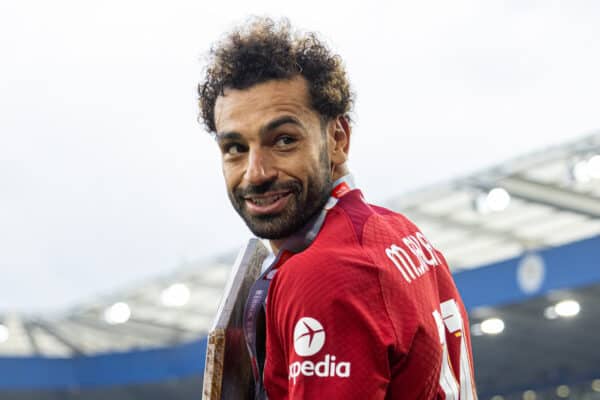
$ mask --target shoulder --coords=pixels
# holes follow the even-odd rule
[[[381,284],[389,285],[387,276],[389,268],[377,261],[363,243],[369,240],[365,235],[372,224],[379,225],[378,218],[394,218],[402,220],[403,217],[383,208],[367,204],[359,191],[355,190],[344,196],[328,214],[321,230],[311,245],[305,250],[287,259],[279,268],[272,282],[268,300],[275,309],[301,313],[308,308],[332,308],[343,311],[337,307],[346,308],[361,307],[360,303],[380,308],[380,313],[386,313]],[[385,226],[385,230],[392,229]]]
[[[326,240],[322,236],[306,250],[291,257],[279,268],[272,285],[287,298],[297,296],[309,301],[314,294],[316,299],[330,298],[334,296],[340,297],[361,291],[362,285],[368,285],[371,290],[378,288],[378,271],[377,267],[357,243],[352,234],[347,230],[343,230],[340,234],[334,235],[332,239]]]
[[[386,337],[397,337],[398,349],[404,349],[414,333],[417,311],[414,302],[414,292],[396,265],[398,259],[387,255],[386,250],[396,243],[404,248],[403,238],[413,235],[416,229],[410,221],[401,215],[381,207],[368,204],[355,195],[347,194],[328,215],[323,227],[310,247],[286,260],[276,274],[269,290],[268,305],[270,318],[283,338],[293,330],[296,322],[302,317],[310,317],[331,325],[339,324],[346,329],[354,324],[361,324],[362,328],[376,330],[382,329],[387,332]],[[394,329],[392,320],[397,319],[399,314],[411,317],[402,319],[401,327]],[[416,263],[416,257],[407,246],[406,254]],[[394,312],[401,305],[401,313]]]
[[[305,292],[310,286],[324,290],[335,289],[337,294],[344,288],[356,291],[356,287],[360,287],[360,282],[367,282],[374,287],[379,287],[380,280],[390,273],[390,266],[394,266],[393,261],[386,257],[386,250],[394,247],[396,242],[403,246],[412,245],[413,241],[419,245],[422,235],[413,223],[402,215],[382,207],[366,203],[360,191],[354,190],[342,198],[334,208],[329,212],[321,230],[311,245],[304,251],[295,255],[285,262],[277,274],[277,286],[285,286],[288,293]],[[392,271],[393,275],[398,271]]]
[[[311,245],[305,250],[290,257],[279,267],[271,285],[269,297],[276,309],[285,310],[292,314],[296,312],[301,314],[313,308],[318,309],[344,307],[355,307],[358,303],[369,301],[381,304],[381,293],[378,267],[363,249],[360,243],[359,232],[345,208],[339,206],[350,196],[360,195],[358,191],[353,191],[342,198],[334,208],[329,211],[321,229]]]
[[[299,322],[308,319],[317,321],[326,331],[329,337],[345,338],[338,345],[352,342],[365,335],[371,338],[370,342],[376,341],[389,344],[394,342],[394,333],[384,300],[379,277],[379,270],[357,245],[337,247],[317,248],[313,246],[287,260],[278,270],[269,289],[267,305],[267,314],[272,328],[271,333],[276,334],[281,343],[289,342],[289,338],[294,338]],[[328,351],[334,348],[331,343],[326,346]]]
[[[342,226],[341,219],[346,218],[350,229],[356,237],[360,245],[364,245],[365,236],[376,237],[380,234],[384,234],[396,236],[408,235],[419,230],[408,218],[401,214],[381,206],[367,203],[360,191],[356,190],[341,199],[334,210],[337,217],[337,226]]]

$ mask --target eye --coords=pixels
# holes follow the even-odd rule
[[[278,147],[286,147],[291,145],[298,141],[297,140],[297,139],[291,136],[287,135],[282,135],[277,138],[275,144]]]
[[[241,153],[245,150],[244,146],[241,145],[236,143],[230,143],[223,146],[222,150],[225,155],[233,156],[237,155]]]

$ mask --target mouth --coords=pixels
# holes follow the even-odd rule
[[[292,194],[291,190],[282,192],[269,192],[264,194],[247,196],[244,197],[246,208],[249,214],[255,216],[278,213],[284,209],[288,202]]]

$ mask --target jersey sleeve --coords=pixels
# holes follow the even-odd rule
[[[308,260],[299,257],[278,273],[271,286],[267,304],[267,354],[264,379],[269,398],[310,399],[319,398],[370,399],[384,399],[390,379],[390,362],[388,358],[396,342],[393,329],[383,301],[377,270],[364,259],[348,257],[332,257],[333,262]]]

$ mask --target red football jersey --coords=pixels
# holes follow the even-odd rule
[[[324,221],[312,243],[302,252],[281,257],[269,289],[266,305],[266,356],[263,380],[269,399],[476,399],[469,329],[467,315],[444,258],[415,226],[403,216],[383,208],[367,204],[358,189],[345,193],[327,213]]]

